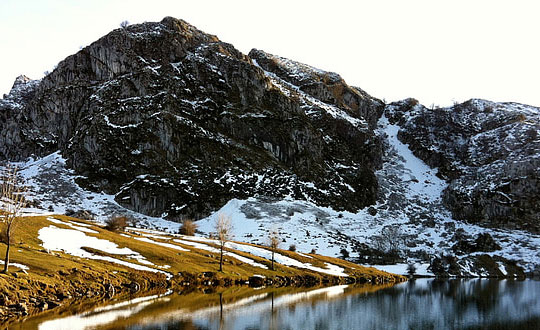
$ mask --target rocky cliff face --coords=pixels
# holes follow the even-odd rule
[[[54,71],[40,81],[18,79],[11,93],[0,102],[0,158],[19,161],[30,156],[43,156],[59,150],[79,177],[78,183],[92,190],[113,193],[117,202],[126,207],[145,214],[173,219],[205,216],[231,199],[260,195],[310,200],[322,205],[353,211],[374,203],[378,184],[373,171],[381,165],[381,142],[372,130],[385,105],[359,89],[347,85],[337,74],[325,72],[255,50],[248,57],[216,37],[204,33],[183,21],[168,17],[158,23],[145,23],[116,30],[61,62]]]
[[[431,166],[439,168],[439,175],[450,183],[443,193],[443,202],[452,212],[454,218],[480,224],[484,226],[526,230],[535,233],[540,233],[540,108],[513,103],[496,103],[483,100],[472,100],[446,108],[427,109],[412,99],[388,105],[386,114],[391,121],[399,124],[401,128],[398,137],[412,149],[415,154]]]

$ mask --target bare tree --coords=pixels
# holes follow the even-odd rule
[[[268,239],[272,254],[271,261],[271,270],[274,270],[274,258],[275,252],[278,247],[280,243],[279,231],[275,228],[274,228],[270,231]]]
[[[233,237],[232,232],[233,228],[231,222],[231,218],[224,214],[220,213],[216,219],[214,225],[216,232],[217,238],[219,242],[220,248],[220,266],[219,271],[223,272],[223,255],[224,249],[226,242],[230,241]]]
[[[7,246],[5,255],[3,272],[8,273],[10,248],[13,234],[19,222],[22,209],[26,206],[26,189],[19,184],[17,174],[17,168],[8,166],[3,172],[1,176],[2,183],[1,186],[0,205],[1,221],[3,224],[4,241]]]
[[[404,242],[403,236],[400,227],[395,225],[390,225],[385,227],[381,230],[381,234],[378,236],[372,236],[371,240],[375,246],[375,248],[381,251],[389,253],[399,253],[400,248],[403,246]]]
[[[125,20],[120,23],[120,27],[124,29],[128,26],[129,26],[129,22],[126,20]]]

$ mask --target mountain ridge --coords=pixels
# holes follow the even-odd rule
[[[59,150],[63,158],[30,178],[39,186],[52,175],[70,169],[77,184],[87,190],[107,193],[107,204],[148,215],[140,220],[150,225],[158,218],[179,221],[186,218],[202,219],[203,224],[235,200],[243,201],[238,211],[241,219],[261,221],[280,219],[279,226],[300,232],[286,239],[288,244],[306,241],[306,250],[314,241],[334,256],[343,248],[355,257],[370,256],[368,260],[377,261],[377,251],[366,249],[366,242],[384,238],[397,227],[401,252],[396,260],[432,261],[439,253],[462,254],[461,248],[479,250],[465,253],[469,259],[482,252],[520,262],[530,272],[540,263],[532,251],[538,246],[538,158],[540,154],[538,108],[512,103],[496,103],[474,99],[451,107],[428,109],[412,99],[387,104],[356,87],[349,86],[339,75],[254,49],[248,55],[180,20],[168,17],[159,22],[133,25],[115,30],[60,63],[55,70],[39,82],[22,79],[0,103],[0,159],[14,161],[46,156]],[[459,234],[459,229],[478,236],[488,233],[504,251],[489,251],[488,244],[476,244],[477,237]],[[303,234],[298,228],[319,233],[321,240]],[[473,261],[462,261],[462,276]],[[42,197],[43,204],[52,206],[50,198]],[[508,138],[508,130],[522,138]],[[512,243],[522,251],[513,255]],[[260,231],[252,226],[251,237]],[[69,182],[65,191],[74,191]]]

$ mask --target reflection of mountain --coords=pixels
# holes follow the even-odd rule
[[[416,280],[376,293],[368,300],[358,297],[355,305],[365,305],[370,306],[365,310],[369,313],[379,313],[379,318],[386,318],[395,321],[395,328],[414,329],[429,328],[433,329],[456,328],[472,328],[489,325],[504,324],[504,329],[514,329],[513,324],[525,326],[529,322],[540,319],[540,302],[537,298],[540,293],[540,282],[534,281],[464,280]],[[515,329],[525,329],[516,326]]]
[[[458,280],[433,280],[421,279],[394,286],[367,286],[353,287],[341,286],[308,290],[289,288],[266,288],[259,290],[235,287],[219,293],[202,293],[197,291],[147,300],[134,301],[130,304],[118,304],[111,307],[42,323],[40,329],[61,324],[69,324],[74,329],[93,325],[87,322],[100,322],[100,329],[115,329],[120,328],[153,329],[158,327],[172,329],[353,329],[494,329],[536,329],[540,321],[540,281]],[[103,323],[108,317],[109,323]]]

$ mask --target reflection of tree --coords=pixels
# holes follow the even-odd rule
[[[437,292],[450,299],[449,303],[452,305],[455,310],[456,316],[463,316],[470,312],[471,309],[475,310],[482,314],[488,314],[493,310],[497,308],[501,294],[499,291],[500,285],[500,281],[496,280],[485,280],[477,279],[471,280],[457,279],[455,280],[435,280],[432,282],[431,289],[432,292]]]
[[[220,316],[219,329],[222,330],[224,329],[224,324],[225,324],[223,316],[223,295],[220,291],[219,295],[220,311]]]
[[[274,308],[274,293],[273,290],[270,294],[271,298],[271,306],[270,325],[269,329],[278,329],[277,324],[276,316]]]

